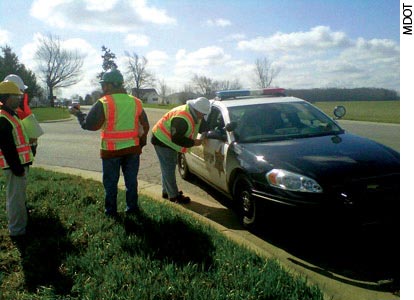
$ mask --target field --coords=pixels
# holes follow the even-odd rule
[[[326,113],[330,116],[333,116],[333,111],[336,106],[341,105],[345,106],[347,112],[343,120],[352,120],[373,122],[392,123],[400,124],[400,101],[351,101],[349,102],[320,102],[312,103],[315,105]]]

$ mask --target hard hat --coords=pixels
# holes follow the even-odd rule
[[[10,81],[4,81],[0,83],[0,94],[9,94],[18,95],[22,95],[23,93],[15,83]]]
[[[28,88],[24,83],[20,76],[13,74],[8,74],[4,79],[5,82],[14,82],[19,88],[22,91],[26,90]]]
[[[103,74],[102,79],[100,82],[101,83],[109,83],[122,84],[124,81],[123,75],[121,73],[118,69],[113,68],[113,69],[107,71]]]
[[[203,97],[199,97],[199,98],[186,101],[188,102],[186,103],[199,112],[206,115],[209,114],[211,106],[210,102],[207,98]]]

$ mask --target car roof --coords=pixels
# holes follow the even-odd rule
[[[282,103],[303,102],[307,102],[304,100],[296,97],[292,97],[288,96],[290,97],[243,97],[235,99],[229,100],[230,99],[222,100],[213,100],[213,103],[220,106],[231,107],[243,106],[248,105],[254,105],[270,103]]]

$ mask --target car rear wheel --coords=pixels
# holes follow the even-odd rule
[[[177,158],[178,169],[180,176],[185,180],[186,180],[190,179],[192,174],[191,173],[189,170],[185,157],[186,156],[182,153],[178,153],[178,160]]]
[[[252,185],[250,180],[244,175],[240,175],[236,181],[235,192],[235,198],[238,212],[242,225],[248,229],[252,229],[256,226],[257,222],[257,208],[256,201],[252,193]]]

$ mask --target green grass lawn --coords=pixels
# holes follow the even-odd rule
[[[48,121],[58,120],[62,119],[66,119],[70,117],[70,114],[67,108],[58,108],[46,107],[44,108],[33,108],[32,111],[36,118],[39,122]]]
[[[31,207],[27,236],[20,240],[11,240],[7,232],[4,178],[0,176],[0,290],[0,299],[126,299],[314,299],[323,299],[320,289],[307,283],[305,279],[289,275],[275,260],[265,259],[232,242],[214,229],[195,219],[169,202],[162,203],[140,196],[141,213],[134,216],[121,215],[117,220],[104,217],[104,191],[101,183],[79,177],[46,171],[34,167],[29,173],[28,203]],[[125,192],[119,192],[119,211],[125,208]]]
[[[315,105],[326,113],[330,116],[333,116],[333,111],[336,106],[341,105],[345,106],[347,112],[343,120],[353,120],[374,122],[395,123],[400,124],[400,101],[351,101],[349,102],[320,102],[312,103]]]

